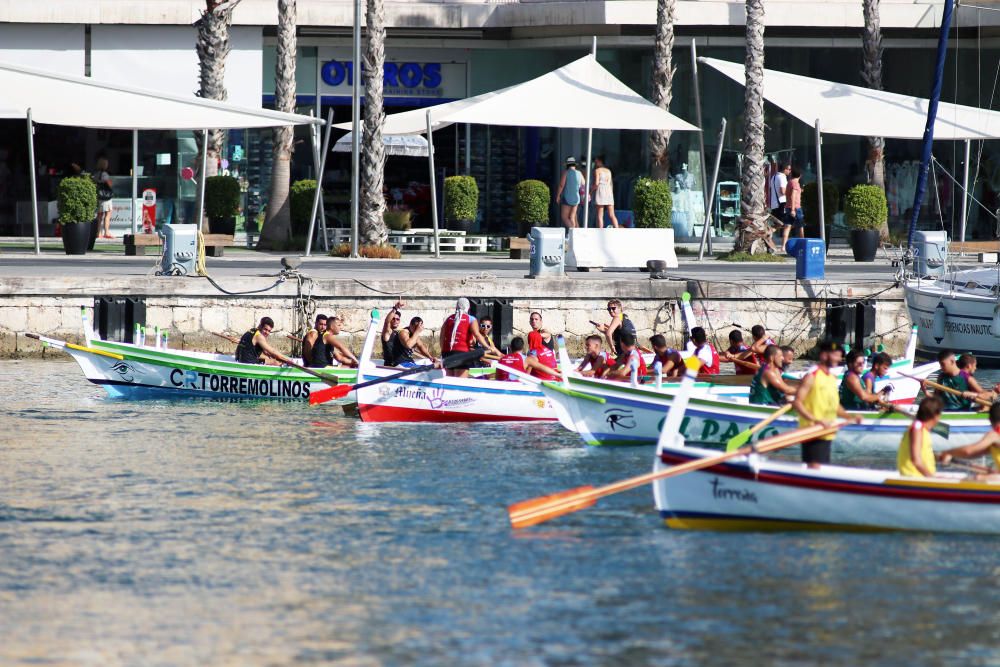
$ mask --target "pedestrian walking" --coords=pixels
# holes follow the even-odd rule
[[[614,199],[611,170],[606,165],[605,159],[603,155],[596,157],[591,188],[591,193],[595,203],[596,211],[595,219],[598,228],[604,228],[604,213],[607,212],[611,226],[615,228],[619,227],[614,208]]]
[[[560,206],[560,220],[566,229],[577,228],[577,210],[581,202],[584,189],[583,176],[576,168],[576,159],[570,155],[565,162],[565,168],[556,195],[556,201]]]

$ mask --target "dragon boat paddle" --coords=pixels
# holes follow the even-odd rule
[[[340,385],[338,379],[325,375],[314,370],[291,361],[290,359],[284,360],[279,359],[272,354],[265,351],[268,356],[289,366],[320,379],[332,388]],[[214,335],[238,344],[239,340],[224,334],[213,332]]]
[[[900,373],[901,376],[920,382],[936,391],[941,391],[962,397],[963,396],[963,392],[937,383],[928,379],[922,379],[908,374]],[[987,408],[992,406],[992,403],[988,400],[977,397],[971,400]]]
[[[310,404],[315,405],[346,396],[350,392],[360,388],[364,388],[395,380],[395,379],[409,375],[434,371],[434,367],[424,365],[406,369],[398,373],[353,385],[340,385],[320,390],[311,394],[309,400]],[[442,361],[443,368],[447,369],[455,367],[467,362],[478,360],[482,355],[482,350],[475,350],[458,354]]]
[[[791,403],[786,403],[785,405],[776,410],[769,416],[752,427],[735,435],[727,442],[725,451],[730,452],[738,449],[747,443],[753,435],[765,428],[778,418],[788,412],[793,407]]]
[[[816,425],[787,432],[758,442],[754,445],[746,445],[734,451],[694,460],[658,471],[627,479],[600,487],[587,486],[513,504],[507,508],[513,528],[523,528],[539,524],[550,520],[594,505],[598,499],[645,485],[658,480],[712,467],[729,460],[754,453],[766,453],[789,447],[800,443],[834,433],[848,422],[839,421],[829,426]]]

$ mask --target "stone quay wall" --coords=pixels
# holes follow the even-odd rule
[[[405,301],[403,324],[416,314],[426,322],[423,339],[435,351],[441,322],[453,312],[456,297],[509,299],[513,307],[514,335],[527,335],[529,314],[536,310],[543,314],[545,329],[565,336],[571,353],[581,352],[586,336],[596,332],[590,321],[607,322],[606,301],[612,298],[622,299],[626,313],[636,326],[642,345],[655,333],[663,333],[674,346],[682,343],[684,331],[679,304],[681,293],[690,292],[696,319],[724,348],[735,323],[744,329],[747,341],[751,325],[762,324],[779,343],[791,345],[803,353],[825,334],[827,299],[876,299],[876,333],[889,352],[898,354],[904,349],[910,325],[901,290],[887,283],[852,285],[789,281],[766,283],[711,283],[694,280],[525,280],[492,278],[389,280],[363,283],[351,280],[320,280],[298,284],[292,279],[259,294],[224,295],[202,278],[107,279],[98,284],[82,278],[0,280],[0,358],[65,357],[62,353],[45,348],[24,334],[31,332],[79,343],[82,339],[81,307],[92,317],[95,297],[118,295],[145,298],[147,326],[169,331],[171,348],[231,352],[234,346],[214,333],[241,334],[266,315],[274,318],[277,334],[270,338],[280,350],[293,351],[294,341],[282,334],[294,332],[300,302],[310,314],[340,315],[344,322],[343,339],[359,350],[373,307],[385,314],[398,297]],[[263,289],[274,282],[272,278],[227,280],[226,288],[236,292]]]

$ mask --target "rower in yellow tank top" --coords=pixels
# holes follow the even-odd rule
[[[994,472],[1000,470],[1000,403],[994,403],[989,410],[989,417],[992,429],[987,432],[975,443],[947,450],[938,455],[938,459],[943,465],[947,465],[954,458],[975,458],[989,453],[994,463]]]
[[[936,472],[936,466],[931,437],[930,426],[918,418],[913,422],[904,435],[897,453],[897,467],[900,474],[906,476],[917,477],[935,476]],[[914,439],[919,440],[915,445]]]
[[[855,423],[860,423],[861,417],[849,415],[839,403],[839,384],[832,374],[832,368],[840,363],[843,349],[836,342],[826,341],[819,344],[819,360],[816,369],[804,377],[793,400],[793,406],[799,417],[799,427],[805,427],[820,424],[830,424],[839,416]],[[801,448],[802,461],[810,468],[819,468],[822,464],[831,462],[831,443],[835,436],[830,435],[802,443]]]

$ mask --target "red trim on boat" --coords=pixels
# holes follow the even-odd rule
[[[365,404],[359,404],[358,409],[360,418],[366,422],[430,422],[443,423],[478,422],[554,422],[556,418],[526,418],[518,416],[492,415],[476,413],[467,413],[452,411],[442,411],[430,409],[417,409]]]
[[[821,479],[790,473],[761,470],[757,476],[745,465],[724,462],[701,471],[728,477],[761,482],[781,486],[787,486],[822,491],[897,498],[903,499],[949,501],[989,504],[1000,504],[1000,485],[997,490],[961,489],[900,486],[877,483],[827,479]],[[699,458],[695,456],[686,456],[662,451],[661,460],[668,465],[675,465]]]

